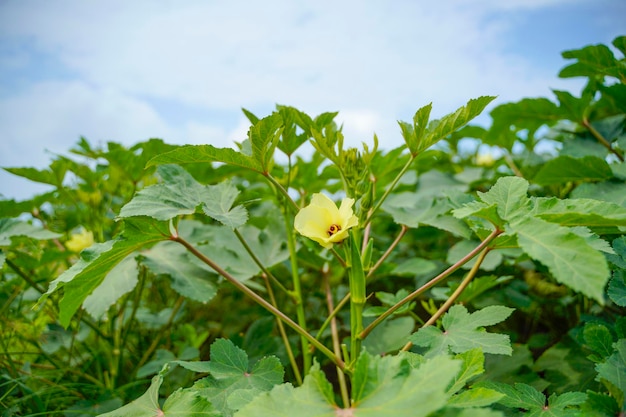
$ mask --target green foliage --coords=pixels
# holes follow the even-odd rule
[[[493,107],[490,127],[468,125],[495,97],[479,97],[440,119],[431,121],[431,103],[418,109],[410,123],[398,122],[404,144],[396,149],[379,149],[376,135],[373,145],[347,149],[334,111],[313,116],[283,104],[265,118],[243,110],[251,124],[247,138],[234,149],[206,145],[172,146],[154,138],[128,148],[113,142],[96,149],[83,137],[68,156],[56,156],[48,168],[6,167],[6,171],[49,186],[52,190],[25,201],[0,200],[0,331],[0,405],[6,415],[205,416],[381,416],[492,417],[510,415],[547,416],[612,416],[626,410],[626,236],[626,84],[626,37],[618,37],[612,46],[594,45],[566,52],[562,77],[587,77],[581,94],[555,90],[552,97],[529,98]],[[341,205],[341,217],[359,219],[346,239],[328,250],[294,231],[294,217],[319,192]],[[320,234],[339,232],[330,210],[319,209]],[[300,149],[307,141],[313,146],[310,154]]]
[[[433,326],[423,327],[409,339],[418,346],[424,346],[429,348],[426,354],[427,357],[438,356],[449,351],[456,353],[462,353],[478,347],[485,353],[510,355],[512,351],[508,336],[500,334],[491,334],[484,331],[484,326],[491,326],[504,320],[512,313],[513,309],[501,306],[491,306],[470,314],[463,305],[454,305],[442,319],[443,331]]]

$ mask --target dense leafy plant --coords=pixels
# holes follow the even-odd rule
[[[22,202],[0,201],[1,307],[8,320],[1,321],[0,400],[6,415],[48,415],[53,410],[65,415],[364,416],[613,416],[625,413],[626,377],[626,182],[626,60],[602,44],[563,53],[572,62],[559,73],[563,77],[586,77],[588,81],[580,96],[554,90],[556,101],[540,98],[501,105],[491,110],[491,128],[468,125],[495,98],[479,97],[439,120],[430,120],[431,104],[419,108],[411,122],[399,122],[404,144],[396,149],[378,150],[378,139],[360,149],[346,147],[333,112],[312,117],[292,107],[282,106],[262,119],[245,110],[251,125],[247,139],[236,149],[201,146],[169,146],[156,138],[127,149],[113,142],[100,150],[82,139],[69,157],[57,156],[48,169],[4,168],[10,172],[54,187],[53,191]],[[618,37],[612,45],[626,55],[626,37]]]

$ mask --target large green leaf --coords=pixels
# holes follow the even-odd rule
[[[296,388],[288,383],[275,386],[269,393],[263,393],[257,396],[234,415],[237,417],[336,417],[337,405],[328,397],[332,395],[332,386],[326,379],[318,364],[314,364],[300,387]]]
[[[142,396],[130,403],[114,411],[99,415],[102,417],[153,417],[157,416],[164,417],[221,417],[223,414],[218,411],[204,398],[196,390],[190,389],[179,389],[172,393],[164,403],[162,409],[159,403],[159,389],[163,381],[163,375],[168,371],[168,366],[165,366],[163,370],[153,378],[150,387]]]
[[[553,394],[546,400],[546,396],[529,385],[521,383],[517,383],[512,386],[495,382],[487,382],[479,384],[483,387],[497,391],[504,395],[498,402],[508,407],[527,411],[524,415],[539,417],[572,417],[581,415],[576,410],[578,405],[584,403],[587,397],[586,394],[579,392],[571,392],[565,393],[559,396]]]
[[[208,372],[210,376],[199,381],[192,387],[196,390],[226,416],[232,415],[235,410],[242,408],[257,395],[270,390],[276,385],[283,382],[284,370],[278,358],[272,356],[264,357],[250,368],[248,358],[245,352],[233,344],[230,340],[218,339],[210,347],[210,362],[197,362],[175,361],[179,365],[196,372]]]
[[[233,207],[234,202],[239,193],[238,189],[231,182],[223,182],[213,186],[207,187],[202,206],[204,213],[223,224],[233,229],[240,227],[247,222],[248,216],[247,212],[243,206],[239,206]]]
[[[621,339],[614,344],[614,353],[604,362],[595,366],[598,373],[598,379],[602,378],[610,382],[622,391],[626,396],[626,339]]]
[[[465,125],[481,113],[485,108],[495,97],[491,96],[482,96],[478,98],[469,100],[467,104],[459,108],[453,113],[447,115],[438,120],[433,121],[427,125],[431,109],[431,104],[420,108],[416,113],[413,119],[413,126],[405,122],[400,122],[403,137],[412,155],[415,156],[451,134]]]
[[[611,168],[604,159],[593,156],[588,156],[581,158],[575,158],[568,156],[560,156],[546,162],[533,178],[534,182],[541,185],[547,185],[560,184],[572,181],[600,181],[612,178],[613,174]]]
[[[90,314],[96,320],[102,319],[109,307],[119,300],[123,295],[133,290],[138,282],[138,273],[137,264],[133,256],[128,256],[110,270],[102,281],[84,301],[82,305],[86,312]]]
[[[251,156],[235,150],[231,148],[217,148],[211,145],[187,145],[159,155],[153,158],[148,162],[147,167],[164,164],[178,164],[201,163],[221,162],[259,172],[263,172],[262,165]]]
[[[43,240],[52,239],[61,237],[61,235],[50,231],[38,226],[35,226],[27,222],[12,218],[0,218],[0,246],[7,246],[11,245],[11,237],[18,236],[26,236],[34,239]]]
[[[611,50],[606,45],[601,44],[597,45],[589,45],[581,49],[565,51],[562,54],[563,58],[576,60],[578,61],[567,66],[560,71],[559,78],[586,76],[584,77],[609,76],[623,79],[626,75],[626,70],[623,64],[617,61]]]
[[[451,359],[444,355],[438,356],[424,362],[416,369],[407,370],[403,358],[396,356],[372,356],[366,353],[362,353],[356,366],[352,394],[355,409],[353,413],[354,417],[382,417],[391,415],[401,417],[424,417],[443,407],[449,397],[447,387],[462,367],[460,361]]]
[[[511,355],[512,351],[508,335],[488,333],[484,330],[484,326],[494,325],[504,320],[513,312],[512,308],[501,306],[490,306],[470,314],[463,305],[454,305],[442,318],[443,331],[435,326],[423,327],[413,334],[410,339],[413,344],[430,348],[426,353],[426,358],[451,352],[458,353],[468,351],[475,348],[480,348],[486,353]]]
[[[262,119],[250,127],[248,134],[252,150],[252,156],[256,162],[260,165],[263,173],[269,172],[274,151],[277,145],[282,132],[282,119],[278,113],[275,113]]]
[[[158,172],[162,179],[163,183],[147,187],[137,193],[133,199],[122,208],[119,217],[123,218],[135,216],[149,216],[159,220],[168,220],[177,216],[195,213],[197,207],[201,205],[205,214],[232,228],[236,228],[244,224],[247,220],[247,211],[241,206],[232,207],[234,202],[239,193],[236,187],[229,182],[222,182],[216,185],[205,186],[199,183],[186,171],[178,165],[163,165],[158,167]]]
[[[534,200],[535,206],[533,210],[533,215],[542,219],[565,226],[586,226],[591,227],[614,226],[626,226],[626,208],[614,203],[592,199],[563,199],[551,198],[538,198]]]
[[[425,197],[419,193],[403,192],[404,193],[392,194],[386,199],[382,206],[383,210],[392,215],[394,222],[415,228],[420,225],[426,225],[448,231],[453,234],[461,237],[470,238],[471,232],[467,226],[461,221],[451,216],[449,213],[452,208],[447,199],[434,199],[431,197]]]
[[[60,288],[64,288],[64,294],[59,304],[60,311],[59,318],[60,324],[67,328],[71,319],[86,298],[98,287],[113,268],[137,250],[169,238],[168,225],[150,219],[137,217],[125,220],[125,227],[122,235],[113,241],[94,245],[81,253],[81,260],[64,272],[50,284],[48,291],[40,299],[39,304],[49,295]]]
[[[519,245],[529,256],[547,266],[556,280],[585,295],[596,300],[600,303],[604,304],[604,289],[609,277],[609,271],[605,257],[587,243],[585,239],[574,233],[569,229],[534,217],[528,216],[522,220],[508,225],[507,232],[516,234]]]

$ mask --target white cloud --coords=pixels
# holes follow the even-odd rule
[[[276,103],[294,106],[312,115],[327,111],[340,111],[339,122],[343,122],[347,145],[370,143],[376,131],[384,148],[402,143],[396,120],[410,121],[416,109],[432,101],[434,118],[455,110],[471,98],[483,95],[499,95],[498,104],[526,96],[549,95],[549,87],[566,88],[574,84],[555,80],[556,69],[536,67],[528,58],[510,50],[508,40],[520,12],[565,4],[570,0],[452,0],[438,3],[410,1],[381,2],[361,1],[300,3],[285,0],[213,2],[199,1],[173,2],[167,1],[41,2],[25,1],[0,3],[0,39],[18,46],[10,53],[0,53],[0,65],[14,72],[24,67],[22,89],[0,84],[0,165],[46,165],[47,159],[43,149],[64,153],[83,135],[96,142],[110,140],[131,143],[157,136],[173,143],[208,143],[225,147],[243,139],[249,123],[242,117],[236,127],[230,123],[211,122],[192,117],[176,122],[154,106],[153,99],[235,115],[242,106],[264,117]],[[28,79],[41,56],[50,61],[55,72],[36,74],[29,85]],[[575,0],[585,4],[594,0]]]

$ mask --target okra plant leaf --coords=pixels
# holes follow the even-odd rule
[[[494,325],[504,320],[513,312],[512,308],[501,306],[489,306],[470,314],[463,305],[453,305],[442,319],[443,331],[434,326],[428,326],[420,329],[410,337],[410,341],[415,345],[429,348],[424,356],[429,357],[443,354],[464,352],[479,347],[486,353],[511,355],[512,351],[508,335],[488,333],[484,330],[484,326]]]
[[[391,415],[401,417],[424,417],[443,407],[449,398],[447,387],[461,368],[461,362],[442,355],[430,359],[421,364],[417,369],[411,369],[407,373],[406,365],[402,364],[404,358],[396,356],[373,356],[363,352],[358,360],[364,362],[356,366],[352,396],[354,400],[353,413],[354,417],[382,417]]]
[[[119,217],[124,218],[135,216],[149,216],[159,220],[168,220],[180,215],[193,214],[201,203],[208,200],[207,188],[198,182],[186,171],[178,165],[164,165],[158,167],[157,171],[163,180],[163,183],[158,184],[147,187],[137,192],[131,201],[122,207]]]
[[[592,199],[580,198],[582,199],[560,199],[554,197],[550,198],[538,198],[534,200],[533,214],[542,219],[565,226],[585,226],[592,227],[615,226],[626,226],[626,208],[614,203]]]
[[[507,232],[516,234],[519,245],[529,256],[547,266],[556,280],[602,304],[604,303],[604,289],[609,277],[609,272],[606,260],[603,254],[594,249],[581,237],[564,227],[533,217],[529,216],[518,222],[510,224],[507,228]]]
[[[617,305],[622,307],[626,307],[626,270],[622,270],[624,269],[614,271],[608,287],[607,293],[610,299]]]
[[[176,361],[175,363],[196,372],[209,372],[209,376],[197,382],[193,387],[196,390],[226,416],[231,416],[236,409],[242,407],[256,396],[283,382],[284,370],[278,358],[271,356],[265,357],[260,360],[250,369],[248,358],[247,354],[227,339],[218,339],[210,347],[210,362],[198,362]]]
[[[81,259],[52,282],[47,291],[39,300],[39,305],[52,293],[62,287],[65,293],[59,304],[60,311],[59,320],[62,326],[67,327],[72,317],[87,297],[98,287],[113,268],[136,251],[160,241],[168,239],[169,235],[168,225],[143,217],[137,217],[125,220],[124,231],[117,239],[100,244],[96,244],[81,253]]]
[[[204,268],[192,258],[192,255],[181,245],[177,243],[168,241],[158,243],[141,254],[143,264],[147,267],[154,273],[160,276],[165,276],[171,278],[171,285],[174,290],[185,297],[204,303],[208,302],[216,295],[217,291],[216,276],[208,267]]]
[[[581,405],[586,401],[587,395],[581,392],[568,392],[560,395],[552,394],[546,402],[546,396],[531,386],[523,383],[517,383],[512,386],[506,384],[495,382],[481,382],[479,386],[494,390],[504,395],[498,402],[507,407],[526,411],[525,415],[539,417],[568,417],[581,416],[577,406]]]
[[[211,405],[211,403],[204,398],[196,391],[190,388],[184,389],[179,389],[170,395],[161,408],[159,404],[159,389],[162,384],[164,375],[170,367],[166,365],[160,373],[152,378],[151,384],[149,388],[142,396],[130,403],[116,410],[104,414],[100,414],[100,417],[152,417],[156,416],[169,417],[181,416],[208,417],[220,417],[223,415]]]
[[[234,202],[239,193],[235,185],[229,182],[222,182],[216,185],[207,187],[202,206],[204,213],[223,224],[233,229],[240,227],[248,221],[248,214],[244,207],[240,205],[233,207]]]
[[[222,162],[231,165],[252,170],[261,173],[263,170],[262,165],[250,155],[235,150],[231,148],[218,148],[211,145],[187,145],[175,149],[157,156],[153,158],[148,162],[147,167],[165,164],[178,164],[201,163]]]
[[[61,237],[61,235],[42,228],[14,218],[0,218],[0,246],[11,246],[11,237],[16,236],[26,236],[34,239],[43,240],[52,239]]]
[[[109,308],[123,296],[134,289],[138,281],[138,274],[137,263],[133,256],[128,256],[110,270],[99,285],[85,298],[82,305],[86,312],[92,317],[97,320],[101,320]]]
[[[621,339],[613,345],[614,349],[613,353],[608,358],[605,362],[596,365],[596,370],[598,374],[597,380],[604,379],[610,382],[622,391],[626,396],[626,339]]]
[[[618,62],[613,53],[608,46],[601,44],[596,45],[588,45],[581,49],[564,51],[561,56],[566,59],[573,59],[578,61],[567,66],[560,71],[559,77],[563,78],[584,76],[587,77],[594,77],[598,75],[615,77],[623,79],[626,75],[626,69]]]
[[[294,416],[305,417],[336,417],[337,408],[332,397],[332,386],[326,379],[317,362],[309,372],[301,386],[295,388],[289,383],[277,385],[270,391],[257,396],[245,406],[233,415],[236,417],[290,417]]]
[[[582,158],[574,158],[570,156],[562,155],[546,162],[539,170],[533,178],[533,182],[542,185],[549,185],[560,184],[573,181],[600,181],[612,178],[613,174],[610,166],[604,159],[593,156],[586,156]]]
[[[250,127],[248,134],[252,150],[252,156],[255,162],[259,164],[263,173],[269,172],[274,151],[277,145],[282,132],[283,123],[279,113],[274,113],[262,119]]]

